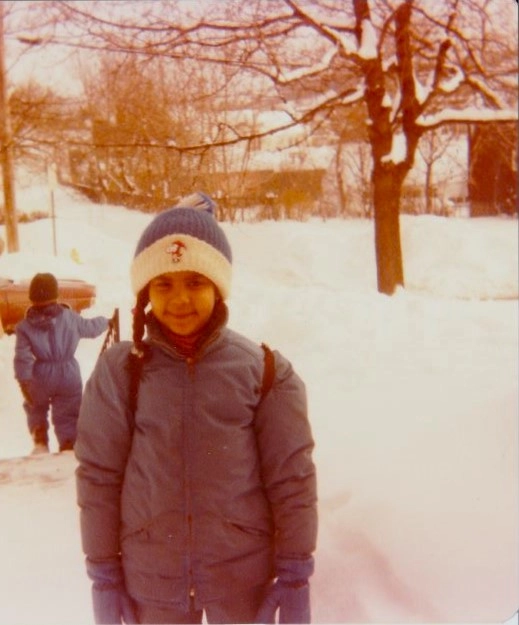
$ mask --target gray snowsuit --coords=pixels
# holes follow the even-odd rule
[[[138,602],[150,604],[175,604],[187,608],[192,596],[198,609],[212,602],[266,584],[274,575],[274,557],[303,558],[312,554],[316,545],[317,524],[315,468],[311,456],[314,443],[307,417],[305,388],[290,364],[279,352],[275,352],[276,374],[271,391],[260,401],[260,389],[263,372],[263,352],[259,345],[224,327],[197,358],[185,361],[159,333],[151,328],[152,358],[145,364],[140,383],[134,429],[129,425],[127,356],[132,343],[122,341],[103,354],[86,386],[80,414],[75,451],[78,459],[77,482],[83,550],[91,560],[107,560],[121,555],[127,591]]]
[[[48,414],[50,409],[56,436],[60,445],[66,442],[74,442],[76,438],[76,430],[82,394],[82,380],[79,364],[74,355],[81,338],[96,338],[107,329],[109,320],[101,316],[88,319],[73,311],[65,305],[53,303],[46,306],[33,306],[29,308],[24,319],[17,324],[14,363],[15,378],[22,383],[30,383],[32,403],[24,402],[29,431],[33,432],[37,428],[48,428]]]

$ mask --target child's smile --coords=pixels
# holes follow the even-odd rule
[[[216,301],[216,290],[214,284],[206,277],[195,272],[187,271],[164,273],[149,282],[149,297],[153,312],[159,321],[174,333],[183,336],[188,336],[199,332],[211,317]]]

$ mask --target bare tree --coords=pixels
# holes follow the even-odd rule
[[[418,150],[422,158],[425,165],[425,214],[432,214],[434,211],[434,177],[433,172],[434,168],[434,164],[444,157],[453,138],[459,134],[455,126],[443,128],[436,130],[432,130],[422,136],[418,146]]]
[[[77,102],[58,96],[50,89],[30,81],[13,88],[10,93],[9,100],[10,120],[16,161],[22,159],[26,162],[32,162],[36,165],[42,161],[47,161],[53,158],[53,147],[63,141],[67,134],[67,130],[77,127]]]
[[[260,107],[259,91],[269,94],[290,116],[289,122],[267,132],[283,131],[289,125],[304,124],[315,128],[340,110],[359,103],[364,105],[371,153],[378,287],[382,293],[392,294],[404,281],[399,225],[399,209],[403,183],[413,165],[419,140],[428,130],[449,124],[500,122],[517,118],[517,12],[513,2],[506,0],[348,0],[252,0],[247,3],[235,0],[199,5],[172,1],[147,3],[102,2],[98,3],[59,2],[55,5],[63,20],[72,25],[67,33],[54,36],[61,45],[82,46],[110,52],[121,51],[141,56],[160,55],[170,59],[192,59],[202,63],[223,64],[237,71],[255,72],[259,92],[250,100]],[[255,134],[235,130],[232,137],[218,138],[212,145],[237,143]],[[205,143],[182,146],[186,150],[201,150]]]

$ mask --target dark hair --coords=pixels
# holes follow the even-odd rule
[[[151,351],[150,346],[145,343],[143,339],[145,330],[146,308],[149,302],[148,286],[138,293],[135,307],[133,313],[132,333],[133,345],[128,357],[127,367],[129,372],[130,381],[129,388],[129,408],[132,414],[136,412],[138,395],[139,385],[143,367],[145,363],[151,356]]]
[[[29,289],[29,298],[31,303],[35,304],[48,303],[46,302],[57,300],[58,296],[58,284],[54,275],[50,273],[38,273],[32,278]]]

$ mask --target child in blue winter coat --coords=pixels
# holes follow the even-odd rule
[[[58,282],[51,273],[37,273],[30,282],[29,295],[31,304],[23,320],[17,324],[14,363],[15,376],[20,386],[23,396],[28,428],[34,443],[33,453],[48,452],[48,416],[50,411],[56,437],[61,451],[73,449],[82,394],[82,380],[79,365],[75,357],[75,352],[81,338],[95,338],[108,329],[109,320],[102,316],[86,319],[66,306],[58,303]]]
[[[305,386],[286,358],[274,350],[273,380],[267,393],[261,391],[265,372],[264,353],[261,346],[226,327],[233,255],[227,239],[212,213],[213,202],[201,193],[197,207],[175,207],[156,216],[141,235],[130,270],[136,301],[133,323],[133,341],[119,342],[102,354],[86,386],[81,408],[75,452],[78,460],[77,487],[83,549],[92,586],[95,623],[201,623],[204,615],[207,623],[270,623],[279,608],[280,623],[310,623],[309,577],[312,573],[317,531],[316,477],[312,454],[314,444],[307,415]]]

